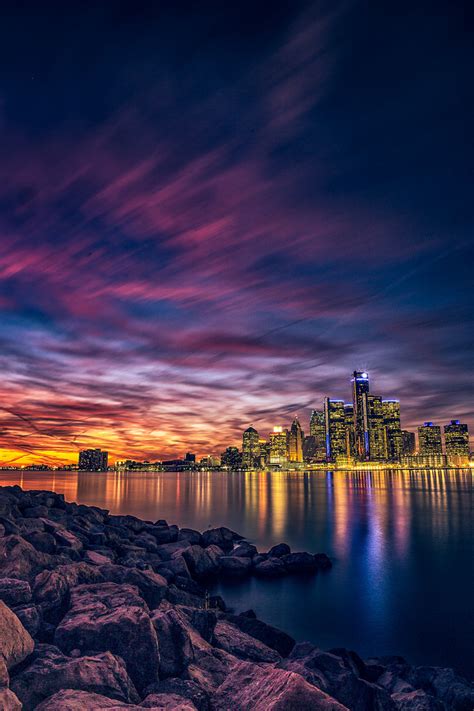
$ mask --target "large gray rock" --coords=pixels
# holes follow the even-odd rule
[[[269,625],[258,619],[244,615],[232,615],[226,614],[222,617],[229,622],[235,625],[243,632],[257,639],[264,644],[277,652],[283,657],[287,657],[295,646],[295,640],[283,631]]]
[[[301,676],[280,669],[241,662],[233,667],[226,679],[217,690],[212,700],[213,711],[250,711],[317,711],[349,711],[346,707],[305,681]]]
[[[0,600],[0,656],[4,659],[7,669],[10,669],[24,660],[31,654],[34,648],[34,644],[33,640],[18,618],[11,609]]]
[[[29,543],[21,537],[16,535],[8,535],[0,539],[0,577],[6,577],[30,580],[40,571],[52,566],[56,562],[54,558],[38,551]]]
[[[228,556],[222,556],[219,561],[219,568],[222,575],[239,577],[243,577],[250,574],[252,567],[252,561],[249,557]]]
[[[236,626],[223,620],[219,620],[216,625],[214,631],[214,642],[216,646],[242,659],[258,662],[278,662],[281,656],[274,650],[270,648],[255,638],[243,632]]]
[[[40,610],[33,604],[27,604],[15,608],[14,612],[17,616],[22,624],[32,637],[36,637],[37,634],[41,626],[42,618]]]
[[[38,705],[35,711],[102,711],[105,709],[140,709],[140,706],[126,704],[100,694],[85,691],[69,689],[64,689],[54,694]]]
[[[163,680],[148,687],[146,691],[149,694],[176,694],[192,702],[198,711],[209,711],[210,707],[209,697],[203,689],[194,682],[188,679],[173,678]]]
[[[36,708],[41,702],[62,689],[80,690],[103,695],[119,701],[130,702],[139,702],[139,697],[129,677],[123,660],[109,652],[72,658],[61,654],[56,648],[45,646],[45,650],[39,649],[37,658],[12,679],[11,687],[24,706],[24,711],[30,711]]]
[[[201,533],[193,529],[187,528],[181,528],[178,535],[178,541],[182,540],[186,541],[192,545],[200,545],[202,541]]]
[[[135,585],[146,602],[149,607],[153,609],[159,605],[161,600],[165,597],[168,587],[167,582],[163,576],[150,570],[140,570],[108,563],[99,567],[102,578],[105,582],[114,582],[114,583]]]
[[[151,617],[158,638],[160,651],[160,659],[159,672],[160,678],[166,678],[180,675],[185,671],[189,664],[194,658],[194,654],[190,636],[182,617],[175,609],[169,609],[165,610],[156,610]]]
[[[242,540],[242,536],[225,527],[216,528],[207,530],[202,533],[202,542],[205,547],[215,544],[225,551],[231,551],[235,541]]]
[[[79,585],[103,581],[103,577],[98,567],[82,562],[78,562],[59,566],[52,571],[46,570],[35,577],[33,592],[34,601],[41,609],[46,618],[57,622],[62,615],[64,606],[68,601],[70,591]]]
[[[230,555],[240,557],[247,557],[251,558],[258,553],[256,546],[246,541],[241,541],[232,551]]]
[[[15,694],[9,688],[0,689],[0,707],[1,711],[21,711],[22,707],[21,703]]]
[[[31,589],[29,584],[27,581],[11,578],[0,578],[0,600],[10,607],[24,604],[30,602],[32,597]]]
[[[296,552],[281,556],[280,559],[284,564],[289,573],[315,573],[318,567],[315,557],[309,553],[305,552]]]
[[[270,557],[254,565],[254,572],[256,576],[263,577],[280,577],[286,575],[287,571],[285,564],[283,562],[282,558],[274,557]]]
[[[291,553],[291,550],[289,545],[285,543],[281,543],[272,547],[268,552],[268,557],[274,557],[279,558],[283,556],[283,555],[287,555]]]
[[[182,555],[192,575],[200,580],[213,574],[217,571],[217,567],[211,558],[204,549],[197,545],[193,545],[183,551]]]
[[[71,591],[71,608],[57,627],[54,638],[57,645],[64,651],[68,653],[76,649],[83,651],[110,651],[122,657],[126,664],[128,672],[139,692],[147,685],[158,679],[158,671],[160,660],[157,636],[149,614],[148,608],[135,586],[110,583],[79,586]]]

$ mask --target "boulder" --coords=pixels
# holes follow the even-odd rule
[[[158,547],[158,554],[162,561],[166,561],[170,560],[177,554],[181,554],[185,550],[189,548],[191,544],[185,540],[182,540],[161,544]]]
[[[250,574],[252,566],[252,562],[250,558],[245,557],[227,556],[222,556],[219,561],[220,571],[221,574],[229,576],[242,577]]]
[[[140,709],[140,706],[126,704],[100,694],[85,691],[70,689],[64,689],[54,694],[41,703],[36,707],[36,711],[102,711],[106,709]]]
[[[178,541],[182,540],[186,541],[192,545],[200,545],[202,541],[202,537],[200,532],[193,529],[187,528],[181,528],[178,534]]]
[[[289,545],[285,543],[281,543],[272,547],[268,552],[268,556],[271,557],[281,558],[283,555],[287,555],[291,553],[291,550]]]
[[[38,551],[28,542],[21,537],[16,535],[9,535],[0,539],[0,577],[8,577],[29,580],[42,570],[54,564],[54,559],[46,554]]]
[[[245,541],[241,541],[232,551],[230,555],[240,557],[247,557],[251,558],[258,553],[256,546]]]
[[[315,573],[318,567],[314,556],[306,552],[297,552],[283,555],[280,559],[284,564],[289,573]]]
[[[446,707],[453,711],[470,711],[474,706],[474,684],[455,673],[453,669],[426,666],[404,668],[399,675],[416,689],[421,689],[440,700],[444,703]]]
[[[243,632],[236,626],[226,621],[220,620],[216,624],[214,631],[214,642],[216,646],[242,659],[258,662],[276,662],[280,660],[280,656],[275,650],[271,649],[255,638]]]
[[[193,545],[183,551],[182,555],[191,574],[200,580],[213,574],[217,571],[217,566],[204,549],[197,545]]]
[[[305,711],[348,711],[347,708],[317,688],[306,682],[300,675],[274,668],[241,662],[233,667],[225,680],[217,690],[212,701],[213,711],[249,711]]]
[[[243,537],[237,534],[226,527],[218,527],[220,528],[208,529],[202,533],[202,542],[205,547],[215,544],[224,550],[229,552],[232,550],[235,541],[242,540]]]
[[[206,552],[216,567],[217,569],[219,566],[219,562],[222,556],[224,556],[224,551],[218,545],[212,544],[206,547]]]
[[[11,578],[0,578],[0,600],[10,607],[12,607],[30,602],[32,597],[31,589],[29,583],[23,580]]]
[[[156,711],[197,711],[195,706],[190,700],[185,698],[180,695],[172,693],[161,693],[157,694],[152,694],[146,697],[140,705],[140,708],[145,708],[152,709]]]
[[[151,609],[157,607],[166,594],[168,587],[167,582],[163,576],[150,570],[140,570],[112,564],[108,561],[106,565],[102,565],[99,569],[103,580],[106,582],[134,585],[138,588],[140,594]]]
[[[137,587],[127,584],[119,585],[112,582],[79,586],[71,591],[71,608],[57,627],[54,638],[56,644],[66,653],[76,649],[98,652],[109,651],[122,657],[126,664],[128,672],[139,692],[147,685],[158,679],[158,670],[160,661],[157,637],[145,602],[139,594]]]
[[[174,609],[167,610],[156,610],[151,617],[158,638],[160,651],[160,659],[159,670],[160,678],[163,678],[181,675],[185,670],[194,657],[193,650],[189,634],[180,614]]]
[[[25,540],[32,544],[36,550],[44,553],[53,554],[57,552],[57,540],[52,534],[44,531],[32,531],[29,533],[24,535]]]
[[[267,646],[274,650],[283,657],[287,657],[295,646],[295,640],[290,636],[284,632],[254,617],[246,615],[232,615],[226,614],[224,617],[227,621],[235,625],[242,631],[260,641]]]
[[[184,616],[191,627],[205,640],[210,643],[212,643],[215,626],[217,622],[217,617],[215,611],[208,609],[199,609],[194,607],[180,606],[178,608],[180,613]]]
[[[15,694],[9,688],[0,689],[0,709],[3,711],[21,711],[22,707],[21,703]]]
[[[154,684],[147,688],[146,692],[149,694],[176,694],[192,702],[198,711],[209,711],[210,707],[208,694],[193,681],[186,679],[175,678],[173,679],[166,679]]]
[[[436,699],[432,696],[420,689],[415,690],[396,693],[391,696],[392,700],[395,704],[397,711],[445,711],[446,708],[442,701]]]
[[[12,679],[11,688],[23,704],[24,711],[31,711],[47,698],[63,689],[75,690],[74,694],[81,690],[103,695],[119,701],[130,702],[139,702],[139,697],[128,675],[123,660],[109,652],[81,657],[67,657],[53,647],[45,646],[44,650],[39,648],[37,658]],[[61,710],[66,707],[55,707]]]
[[[21,623],[19,619],[10,608],[6,606],[4,602],[0,601],[0,658],[3,657],[6,666],[9,670],[13,667],[21,662],[31,654],[34,648],[34,642],[30,635]]]
[[[65,610],[68,600],[70,590],[79,585],[83,584],[103,581],[103,577],[98,567],[82,562],[78,562],[59,566],[52,571],[46,570],[35,577],[33,589],[33,597],[35,602],[41,609],[47,621],[58,621]]]
[[[42,618],[40,611],[34,604],[27,604],[15,608],[14,611],[22,624],[31,636],[36,637],[41,626]]]
[[[270,557],[254,565],[254,575],[261,577],[279,577],[287,574],[287,570],[282,558],[274,557]]]

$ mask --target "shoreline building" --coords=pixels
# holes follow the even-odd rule
[[[418,433],[419,455],[442,455],[442,447],[441,428],[430,421],[426,421],[422,426],[418,427]]]
[[[444,426],[444,431],[446,454],[449,462],[461,466],[469,464],[470,454],[469,433],[467,424],[463,424],[458,420],[451,420],[450,423]]]
[[[333,400],[327,397],[324,401],[325,420],[326,430],[326,455],[328,460],[336,462],[338,458],[347,458],[346,433],[344,404],[344,400]]]
[[[354,371],[352,378],[354,421],[355,453],[360,460],[368,459],[370,449],[367,414],[367,406],[363,404],[369,392],[369,380],[368,373],[363,371]]]
[[[416,448],[416,442],[415,433],[405,430],[401,430],[402,440],[402,456],[411,456],[415,454]]]
[[[346,403],[344,406],[345,419],[346,435],[346,452],[349,457],[353,458],[356,456],[355,441],[354,416],[354,408],[352,403]]]
[[[285,466],[288,461],[288,431],[280,426],[275,426],[272,433],[270,433],[269,442],[269,464],[274,465]]]
[[[99,448],[95,449],[91,449],[83,450],[79,452],[78,466],[79,470],[90,471],[107,471],[108,467],[108,452]]]
[[[290,462],[303,462],[303,445],[304,435],[297,414],[291,426],[288,436],[288,457]]]
[[[310,421],[310,436],[314,437],[314,453],[312,456],[318,461],[326,461],[326,438],[325,415],[323,410],[312,410]]]
[[[249,468],[253,468],[260,465],[260,452],[259,433],[251,426],[245,430],[243,434],[242,455],[242,466]]]
[[[400,403],[396,400],[383,400],[382,402],[385,430],[386,428],[386,444],[387,458],[391,461],[400,461],[402,454],[402,434],[400,418]]]
[[[384,417],[384,410],[381,397],[364,393],[362,399],[364,425],[367,429],[363,436],[366,443],[365,452],[366,459],[370,461],[383,461],[387,459],[387,448],[386,444],[387,438]]]

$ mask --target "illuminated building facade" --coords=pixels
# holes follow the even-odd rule
[[[424,425],[418,428],[419,455],[433,455],[442,454],[442,447],[441,428],[431,422],[425,422]]]
[[[308,436],[304,437],[303,444],[303,461],[308,462],[312,462],[316,460],[316,441],[313,435]]]
[[[80,470],[95,471],[106,471],[108,467],[108,452],[100,449],[86,449],[79,452],[78,467]]]
[[[356,456],[355,443],[354,413],[354,408],[352,404],[346,403],[344,406],[345,419],[346,435],[346,451],[348,456],[352,458]]]
[[[313,456],[318,461],[324,461],[326,458],[326,438],[325,415],[324,411],[320,410],[313,410],[311,414],[310,423],[310,436],[314,437],[314,441],[315,451]]]
[[[369,380],[367,372],[358,371],[354,371],[352,379],[354,418],[355,446],[356,456],[361,460],[369,459],[369,443],[368,422],[366,418],[367,408],[364,404],[365,399],[369,392]]]
[[[344,403],[342,400],[332,400],[329,398],[325,398],[324,405],[326,433],[326,453],[328,461],[336,461],[341,457],[347,457],[346,440],[346,433]]]
[[[395,462],[400,461],[402,454],[402,435],[400,419],[400,403],[396,400],[383,400],[382,403],[384,422],[386,433],[386,441],[387,459]]]
[[[383,461],[387,459],[387,440],[384,419],[384,409],[381,397],[364,393],[362,398],[363,420],[367,427],[368,432],[365,438],[366,443],[365,450],[365,455],[368,460],[373,461]]]
[[[251,426],[243,432],[242,458],[242,466],[249,468],[253,468],[260,465],[260,449],[258,432]]]
[[[470,451],[468,425],[462,423],[458,420],[452,420],[449,424],[444,426],[446,454],[450,462],[461,466],[469,463]]]
[[[296,462],[303,462],[303,442],[304,434],[297,416],[296,416],[291,426],[288,436],[288,455],[289,461]]]
[[[401,430],[402,440],[402,456],[410,456],[415,454],[416,448],[416,442],[415,433],[405,430]]]
[[[283,466],[287,464],[288,460],[288,431],[280,426],[275,426],[272,433],[270,435],[270,445],[269,464]]]
[[[229,446],[221,455],[221,464],[231,469],[239,469],[242,465],[242,457],[240,452],[238,448],[234,446]]]

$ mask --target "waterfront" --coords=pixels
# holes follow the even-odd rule
[[[100,474],[69,472],[0,472],[0,484],[16,483],[27,489],[52,489],[65,495],[66,499],[107,508],[114,513],[129,513],[151,520],[166,518],[169,522],[200,529],[223,524],[247,535],[261,550],[285,540],[296,550],[325,551],[334,558],[334,569],[313,579],[255,580],[218,584],[227,602],[239,609],[253,607],[261,618],[293,634],[298,639],[309,639],[322,647],[344,646],[354,648],[363,655],[396,653],[405,655],[412,663],[450,665],[472,678],[471,646],[474,630],[471,600],[473,572],[472,499],[472,475],[470,471],[392,472],[233,473],[145,472]]]

